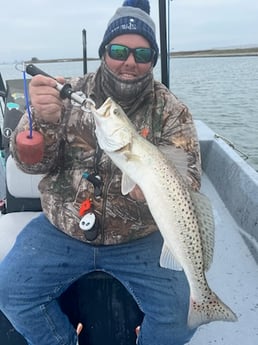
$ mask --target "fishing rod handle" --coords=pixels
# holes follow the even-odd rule
[[[83,97],[75,92],[72,88],[71,84],[67,83],[63,85],[58,82],[54,77],[48,74],[33,64],[28,64],[26,67],[26,71],[29,75],[33,76],[40,75],[38,74],[54,79],[56,82],[56,89],[60,92],[60,96],[63,100],[64,99],[68,98],[72,100],[76,103],[80,105],[84,111],[89,111],[89,107],[91,106],[95,107],[95,105],[94,101],[88,98],[83,94],[84,95]]]
[[[72,88],[70,84],[65,84],[63,85],[58,82],[55,78],[44,71],[37,67],[33,64],[28,64],[26,67],[26,73],[27,73],[32,76],[41,75],[48,77],[55,80],[56,82],[56,88],[60,93],[60,97],[63,99],[69,98],[69,99],[73,98],[72,95],[74,91],[73,92]]]
[[[55,80],[57,80],[54,77],[48,74],[34,65],[35,64],[28,64],[26,67],[26,73],[27,73],[32,76],[35,76],[39,74],[44,76],[49,77]]]

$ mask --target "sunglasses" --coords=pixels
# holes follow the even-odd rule
[[[151,48],[140,47],[136,48],[130,48],[126,46],[118,44],[110,44],[105,47],[105,48],[110,58],[121,61],[126,61],[131,53],[133,54],[136,63],[148,63],[152,61],[154,57],[155,53],[153,49]]]

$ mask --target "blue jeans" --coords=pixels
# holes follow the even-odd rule
[[[53,226],[43,214],[30,222],[19,235],[13,248],[0,264],[0,308],[14,326],[26,339],[29,345],[75,345],[77,340],[76,332],[66,316],[60,309],[57,299],[70,285],[83,275],[96,270],[107,272],[119,280],[130,292],[145,315],[138,341],[138,345],[178,345],[185,344],[195,332],[187,328],[187,319],[189,299],[189,287],[184,273],[159,267],[159,260],[162,244],[162,240],[159,231],[145,238],[125,244],[108,246],[94,246],[81,242],[66,235]]]

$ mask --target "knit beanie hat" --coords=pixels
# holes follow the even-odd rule
[[[125,0],[122,7],[118,8],[114,15],[110,20],[104,35],[103,40],[99,48],[99,56],[102,57],[105,51],[105,46],[114,38],[120,35],[127,34],[138,34],[142,36],[149,42],[151,47],[155,52],[153,64],[155,67],[158,57],[159,49],[156,41],[155,32],[155,24],[150,16],[150,5],[148,0]]]

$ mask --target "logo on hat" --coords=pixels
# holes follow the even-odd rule
[[[123,24],[121,25],[121,29],[124,30],[133,30],[131,31],[135,30],[133,31],[137,30],[137,25],[135,24],[135,20],[132,18],[130,18],[129,23]]]

